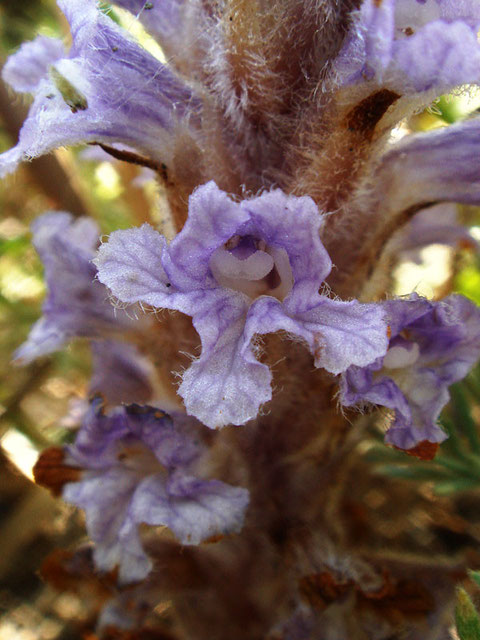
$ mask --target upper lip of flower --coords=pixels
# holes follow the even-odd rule
[[[269,247],[263,240],[247,236],[243,237],[236,235],[212,253],[209,264],[212,274],[219,285],[246,294],[249,298],[254,299],[264,295],[269,295],[281,301],[289,294],[293,287],[294,280],[287,252],[282,248]]]

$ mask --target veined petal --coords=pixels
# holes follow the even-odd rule
[[[220,190],[214,182],[211,181],[195,190],[189,199],[189,216],[182,230],[172,241],[164,257],[164,266],[173,284],[181,291],[215,286],[215,282],[211,274],[209,264],[213,252],[233,236],[241,225],[248,220],[248,215],[224,192]]]
[[[271,399],[271,374],[268,368],[256,360],[248,335],[244,335],[245,319],[248,307],[246,296],[217,289],[207,293],[194,304],[195,312],[193,323],[200,336],[202,344],[202,352],[200,358],[194,362],[185,373],[179,391],[184,400],[188,413],[196,417],[211,428],[221,427],[230,423],[240,425],[255,417],[261,404]]]
[[[65,341],[74,337],[102,337],[131,327],[133,321],[123,312],[117,312],[108,300],[108,293],[104,286],[95,280],[96,270],[91,261],[99,231],[93,220],[82,218],[74,220],[69,213],[51,212],[39,217],[32,226],[34,236],[33,243],[44,263],[48,292],[43,307],[43,317],[34,326],[26,342],[16,352],[13,358],[25,363],[60,348]]]
[[[405,88],[418,92],[434,89],[439,93],[459,85],[477,83],[480,79],[480,46],[477,40],[476,33],[467,25],[460,21],[449,24],[440,19],[427,25],[410,37],[397,41],[395,45],[392,66],[389,72],[390,82],[394,87]]]
[[[393,45],[395,31],[395,0],[384,0],[380,3],[373,2],[370,0],[366,0],[361,10],[364,14],[362,22],[362,27],[365,33],[365,51],[369,67],[382,77],[383,71],[388,67],[392,57]]]
[[[165,66],[128,38],[114,22],[98,10],[93,0],[70,0],[58,2],[71,24],[73,43],[69,56],[56,62],[47,77],[39,83],[34,101],[20,134],[20,139],[14,151],[0,156],[0,176],[9,173],[20,159],[31,159],[61,146],[97,141],[106,143],[119,142],[140,150],[154,160],[163,161],[168,153],[168,146],[174,129],[182,119],[189,118],[191,123],[200,106],[188,88],[175,77]]]
[[[109,571],[119,566],[119,581],[123,583],[139,581],[147,575],[151,568],[151,562],[142,549],[137,532],[137,525],[128,511],[137,487],[138,480],[134,473],[128,473],[122,468],[114,467],[106,471],[86,472],[81,482],[69,483],[65,485],[62,495],[65,500],[85,510],[87,527],[90,536],[95,544],[94,558],[96,566],[102,571]]]
[[[462,379],[471,369],[475,364],[480,356],[480,308],[462,295],[451,295],[435,305],[432,313],[422,317],[413,325],[421,351],[421,362],[424,367],[434,368],[442,384],[449,385]]]
[[[93,372],[89,387],[90,395],[100,393],[111,406],[132,402],[145,403],[152,399],[153,390],[151,381],[154,373],[153,368],[146,358],[143,358],[136,348],[132,345],[112,340],[94,340],[92,346]]]
[[[248,491],[239,487],[234,487],[217,480],[202,480],[177,471],[165,482],[163,478],[151,476],[144,480],[134,496],[130,510],[132,516],[135,521],[155,525],[164,525],[169,527],[182,544],[195,545],[214,535],[223,535],[239,531],[243,524],[244,514],[249,501]]]
[[[144,224],[142,227],[116,231],[111,234],[108,241],[101,245],[93,262],[98,267],[98,279],[111,290],[114,296],[123,302],[143,302],[162,307],[164,299],[168,294],[169,282],[162,263],[162,256],[165,245],[165,238],[148,224]]]
[[[383,84],[405,95],[435,89],[439,94],[459,85],[477,82],[479,77],[478,64],[480,49],[476,36],[480,20],[478,4],[471,0],[464,2],[451,2],[447,0],[381,0],[365,0],[358,11],[352,13],[352,26],[343,48],[334,65],[340,83],[347,84],[373,80],[378,84]]]
[[[316,295],[321,284],[331,271],[332,263],[319,237],[323,218],[313,200],[309,196],[299,197],[288,195],[279,190],[264,193],[256,198],[242,201],[240,207],[249,214],[250,221],[241,233],[253,232],[260,237],[270,246],[284,249],[287,253],[295,283],[292,292],[289,297],[298,308],[308,308],[311,304],[311,296]]]
[[[388,324],[390,328],[391,338],[395,338],[405,327],[420,320],[424,316],[433,310],[433,303],[425,298],[420,297],[417,293],[412,293],[409,297],[397,298],[386,301],[384,304],[387,314]]]
[[[388,344],[385,314],[380,305],[370,304],[362,304],[356,301],[345,302],[332,300],[324,296],[320,296],[318,305],[308,310],[295,313],[286,300],[284,306],[272,298],[264,297],[256,301],[249,312],[245,333],[250,337],[257,333],[263,334],[281,330],[297,335],[305,340],[315,358],[315,366],[324,368],[334,374],[342,373],[353,363],[371,363],[377,358],[385,354]]]
[[[408,402],[403,394],[393,380],[386,377],[374,378],[372,373],[376,370],[381,369],[381,359],[377,366],[372,365],[366,368],[354,367],[349,368],[342,377],[340,386],[342,406],[361,406],[367,403],[374,405],[380,405],[396,411],[400,414],[400,422],[411,424],[411,411]]]
[[[156,0],[153,2],[147,2],[144,0],[115,0],[114,4],[129,11],[139,19],[145,27],[158,41],[162,47],[167,46],[167,56],[169,45],[181,46],[180,36],[182,29],[182,17],[183,11],[187,2],[184,0]]]
[[[35,40],[23,43],[17,52],[9,57],[3,68],[2,73],[3,80],[13,88],[16,92],[28,92],[33,93],[38,87],[40,83],[48,74],[48,67],[65,56],[65,48],[63,42],[58,39],[49,38],[44,36],[38,36]]]
[[[341,384],[341,402],[347,406],[358,405],[367,402],[387,407],[395,411],[393,423],[387,432],[386,441],[400,448],[409,449],[424,441],[435,443],[442,442],[447,436],[437,423],[441,411],[449,399],[448,387],[465,376],[480,356],[480,309],[462,296],[450,296],[440,302],[432,302],[413,294],[409,299],[388,300],[384,303],[391,331],[390,347],[385,357],[364,368],[352,367],[343,376]]]
[[[446,387],[442,384],[437,372],[427,368],[412,369],[409,373],[409,387],[404,389],[404,397],[408,403],[410,410],[410,415],[400,411],[398,406],[392,408],[396,409],[394,421],[385,434],[385,442],[402,449],[411,449],[423,441],[439,443],[445,440],[449,436],[438,426],[437,421],[443,408],[449,400],[449,394]],[[378,404],[385,404],[379,399]]]
[[[473,120],[428,133],[412,135],[395,145],[392,150],[386,153],[378,170],[376,179],[385,201],[391,210],[400,211],[423,204],[444,201],[476,204],[480,204],[480,175],[479,166],[480,124],[479,120]]]
[[[63,453],[54,448],[35,471],[37,481],[53,489],[59,489],[59,477],[52,482],[48,460],[54,459],[67,482],[63,487],[63,498],[85,510],[88,532],[95,544],[94,562],[101,571],[109,571],[118,566],[120,582],[127,583],[144,579],[151,567],[151,562],[143,550],[138,534],[138,525],[143,524],[168,526],[183,544],[196,544],[214,534],[226,534],[240,529],[249,499],[247,490],[225,484],[217,480],[203,479],[192,476],[190,469],[202,450],[198,436],[201,425],[184,414],[172,417],[155,407],[133,405],[118,407],[107,413],[102,410],[101,401],[95,399],[88,410],[75,442],[64,448]]]

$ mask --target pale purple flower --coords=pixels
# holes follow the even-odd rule
[[[435,244],[450,246],[456,248],[467,248],[478,251],[479,245],[467,227],[461,224],[458,218],[458,206],[445,203],[420,211],[399,235],[395,243],[395,249],[401,253],[402,259],[407,259],[417,263],[421,262],[420,254],[421,250],[430,245]]]
[[[74,219],[70,214],[62,212],[51,212],[38,217],[32,226],[33,243],[44,265],[48,291],[43,307],[43,315],[33,326],[25,343],[20,346],[14,354],[14,358],[23,364],[61,348],[66,341],[74,337],[96,338],[109,336],[132,328],[134,321],[123,311],[117,311],[108,300],[108,292],[102,284],[95,280],[96,270],[91,261],[99,241],[99,229],[93,220],[86,218]]]
[[[480,46],[477,40],[477,31],[480,24],[480,14],[476,0],[384,0],[365,0],[358,11],[353,14],[353,26],[336,64],[340,79],[348,83],[369,80],[404,93],[410,94],[435,89],[437,94],[462,84],[475,83],[479,81]]]
[[[394,411],[394,419],[386,434],[385,441],[402,449],[411,449],[423,441],[434,443],[442,442],[448,436],[437,424],[440,413],[449,400],[448,387],[463,378],[475,364],[480,355],[480,309],[463,296],[452,295],[439,302],[432,302],[413,294],[409,299],[390,300],[384,303],[391,329],[389,349],[385,355],[366,367],[352,367],[342,375],[340,401],[344,406],[381,405]]]
[[[90,395],[101,394],[108,404],[112,406],[121,404],[134,402],[142,404],[151,401],[154,393],[152,382],[154,378],[154,369],[150,362],[138,352],[133,345],[113,340],[92,340],[92,375],[89,386]]]
[[[173,55],[182,57],[182,45],[191,46],[191,42],[182,41],[183,31],[188,13],[194,11],[198,14],[198,1],[184,0],[158,0],[154,2],[148,2],[144,0],[115,0],[114,4],[131,12],[136,18],[140,20],[147,30],[152,34],[162,47],[167,56]]]
[[[191,316],[202,341],[202,354],[185,373],[179,391],[189,412],[211,428],[231,424],[242,424],[257,415],[259,406],[271,399],[271,374],[267,366],[257,361],[252,343],[255,334],[264,334],[282,330],[302,338],[315,358],[315,365],[335,374],[345,371],[351,364],[366,365],[385,353],[387,341],[383,311],[378,305],[339,301],[317,293],[333,266],[319,238],[322,218],[311,198],[288,196],[278,189],[236,204],[212,182],[196,189],[190,198],[189,217],[183,229],[170,244],[150,226],[114,232],[100,250],[95,262],[99,270],[99,279],[124,303],[143,302],[158,308],[175,309]]]
[[[388,209],[405,210],[411,207],[427,206],[437,202],[456,202],[475,205],[480,203],[479,157],[478,151],[480,142],[480,120],[475,119],[423,134],[416,134],[407,136],[393,146],[383,156],[375,177],[381,186],[379,190]]]
[[[41,81],[48,76],[48,67],[66,56],[65,48],[61,40],[50,38],[43,36],[38,36],[35,40],[23,43],[15,55],[9,57],[2,70],[2,76],[5,82],[11,86],[15,91],[20,92],[33,93],[38,89]]]
[[[58,4],[69,21],[72,33],[73,43],[69,53],[59,58],[60,43],[54,44],[50,39],[40,38],[23,46],[6,64],[3,78],[18,90],[34,92],[34,101],[20,134],[18,145],[0,156],[0,176],[13,171],[21,160],[30,159],[59,147],[93,141],[105,143],[118,142],[131,146],[159,162],[167,159],[166,149],[174,131],[182,120],[193,118],[199,106],[191,91],[162,64],[128,37],[126,33],[98,9],[94,0],[59,0]],[[20,66],[28,71],[28,78],[20,83],[16,71]]]
[[[242,526],[244,513],[248,503],[248,491],[216,480],[201,479],[194,474],[202,449],[198,432],[203,427],[192,419],[182,415],[171,417],[155,408],[132,405],[114,409],[108,414],[102,413],[101,400],[95,399],[73,444],[66,447],[62,467],[80,470],[78,481],[67,481],[61,494],[65,500],[85,510],[88,533],[95,544],[94,560],[100,571],[109,571],[118,566],[120,582],[125,583],[142,580],[153,566],[142,547],[137,528],[141,523],[169,527],[182,544],[198,544],[213,535],[223,535],[238,531]]]

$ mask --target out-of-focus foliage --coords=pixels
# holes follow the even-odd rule
[[[457,603],[455,613],[457,631],[459,636],[460,640],[480,640],[480,618],[468,594],[463,588],[459,588],[457,595]]]

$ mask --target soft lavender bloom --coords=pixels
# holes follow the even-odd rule
[[[5,64],[2,71],[2,77],[15,91],[20,92],[32,93],[37,90],[42,79],[48,75],[48,67],[65,57],[65,48],[62,41],[44,36],[38,36],[36,39],[30,42],[23,43],[16,54],[10,57]]]
[[[401,252],[402,259],[407,259],[417,263],[421,263],[420,251],[429,245],[438,244],[459,248],[479,249],[478,243],[471,234],[469,229],[460,223],[458,219],[458,209],[456,205],[450,204],[440,204],[420,211],[401,233],[395,244],[395,250]]]
[[[165,146],[182,119],[190,118],[198,108],[190,90],[163,65],[130,39],[124,31],[97,9],[95,0],[59,0],[59,5],[68,19],[72,32],[73,44],[68,56],[53,61],[50,52],[51,42],[38,39],[22,48],[8,60],[4,77],[7,82],[12,81],[13,71],[23,64],[29,71],[29,80],[21,85],[23,90],[35,90],[35,99],[22,129],[17,146],[0,156],[0,176],[13,171],[21,160],[30,159],[59,147],[84,142],[122,142],[160,161],[165,161]],[[53,63],[47,74],[45,64],[36,64],[39,58]],[[14,77],[13,88],[20,87]]]
[[[177,50],[182,44],[181,38],[182,26],[185,21],[185,15],[194,6],[198,3],[184,0],[164,0],[153,2],[147,2],[144,0],[115,0],[114,4],[129,11],[142,22],[148,31],[157,39],[168,55],[171,53],[176,54]]]
[[[115,409],[109,414],[102,413],[100,400],[95,399],[73,445],[66,447],[64,465],[82,470],[78,481],[65,484],[62,495],[64,499],[84,509],[86,513],[87,530],[95,545],[95,563],[101,571],[110,571],[118,565],[120,582],[125,583],[143,579],[151,569],[151,562],[143,550],[137,531],[139,523],[168,526],[182,544],[197,544],[213,535],[235,532],[241,528],[248,501],[248,491],[216,480],[205,480],[192,475],[194,465],[202,452],[194,433],[202,427],[181,414],[172,418],[155,408],[132,405]]]
[[[331,262],[319,238],[322,219],[311,198],[288,196],[278,189],[236,204],[211,181],[196,190],[190,198],[188,222],[168,247],[164,237],[149,226],[113,233],[108,242],[102,245],[95,262],[99,269],[99,279],[123,302],[143,302],[159,308],[175,309],[191,316],[202,341],[202,354],[185,373],[179,390],[188,411],[209,427],[219,427],[230,423],[241,424],[256,416],[260,405],[271,399],[271,374],[267,366],[257,361],[252,344],[253,336],[282,330],[303,338],[315,358],[315,365],[335,374],[345,371],[351,364],[366,365],[385,353],[387,341],[383,311],[379,306],[334,300],[317,292],[331,270]]]
[[[154,369],[150,362],[138,352],[133,345],[113,340],[93,340],[92,345],[92,376],[90,381],[89,390],[92,395],[100,393],[110,406],[118,405],[122,403],[130,403],[134,402],[142,404],[152,400],[153,392],[152,381],[154,377]]]
[[[462,296],[452,295],[439,302],[432,302],[413,294],[410,298],[387,301],[384,305],[390,322],[391,332],[390,344],[386,355],[367,367],[352,367],[342,376],[340,400],[344,406],[353,406],[367,403],[384,406],[394,411],[394,420],[386,434],[386,442],[402,449],[411,449],[421,442],[426,441],[436,443],[443,441],[448,435],[436,424],[441,411],[449,399],[448,387],[461,379],[469,372],[480,356],[480,309]]]
[[[458,85],[479,82],[480,46],[477,40],[477,31],[480,24],[480,14],[476,0],[461,2],[454,0],[365,0],[354,18],[354,24],[337,64],[340,76],[344,82],[356,82],[370,80],[408,94],[435,89],[437,94]]]
[[[426,206],[435,202],[456,202],[475,205],[480,203],[479,157],[478,152],[480,141],[480,122],[475,119],[423,134],[418,134],[407,136],[394,146],[384,155],[376,175],[388,208],[394,207],[398,210],[404,210],[422,203]]]
[[[124,312],[118,311],[110,304],[106,288],[95,280],[96,270],[91,261],[99,240],[99,229],[93,220],[86,218],[74,219],[70,214],[61,212],[52,212],[43,215],[36,219],[32,226],[34,245],[44,264],[48,293],[43,306],[43,315],[33,326],[26,342],[17,349],[13,357],[24,364],[40,356],[48,354],[62,347],[66,341],[74,337],[102,337],[131,328],[134,321]]]

